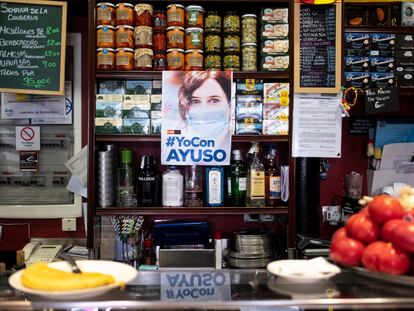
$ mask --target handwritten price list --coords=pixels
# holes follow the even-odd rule
[[[335,87],[335,35],[336,33],[335,6],[306,6],[302,5],[300,11],[300,87]]]
[[[0,88],[41,91],[60,91],[61,67],[62,47],[62,6],[49,6],[41,4],[15,3],[0,2]]]

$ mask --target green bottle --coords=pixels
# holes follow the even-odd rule
[[[231,195],[230,200],[232,206],[245,206],[246,198],[247,169],[242,159],[240,150],[232,150],[233,157],[230,163],[230,174],[229,179],[231,191]]]
[[[137,204],[136,194],[134,188],[135,178],[133,169],[132,164],[132,151],[128,149],[123,149],[121,152],[121,165],[117,172],[117,205],[121,207],[135,207]]]

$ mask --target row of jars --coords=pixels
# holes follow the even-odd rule
[[[185,7],[179,4],[171,4],[167,6],[166,13],[162,10],[154,10],[152,4],[142,3],[134,5],[130,3],[119,3],[115,5],[111,3],[98,3],[96,11],[96,25],[108,25],[113,26],[118,25],[141,26],[151,26],[159,24],[169,27],[173,26],[184,27],[192,27],[203,28],[204,24],[204,9],[200,6],[196,5],[192,5]],[[159,31],[164,29],[155,29]]]
[[[152,49],[142,48],[137,49],[123,48],[114,49],[110,48],[98,48],[96,57],[97,61],[97,70],[116,70],[120,71],[131,70],[153,70],[157,71],[168,70],[223,70],[232,70],[239,71],[240,69],[244,71],[249,71],[247,67],[245,57],[240,64],[240,55],[233,53],[224,55],[223,57],[218,54],[207,54],[205,58],[202,50],[193,49],[184,51],[183,49],[168,49],[165,54],[163,51],[153,51]],[[253,48],[247,44],[243,46],[243,50]]]
[[[99,25],[97,28],[97,48],[151,48],[154,50],[164,50],[172,48],[189,49],[203,49],[204,41],[203,28],[188,28],[184,30],[184,28],[176,26],[168,27],[166,33],[162,32],[153,32],[153,27],[143,26],[134,27],[125,25],[117,26]],[[218,36],[218,44],[220,49],[221,43],[221,38]],[[214,50],[216,46],[210,47]]]

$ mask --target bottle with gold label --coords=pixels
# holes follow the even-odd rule
[[[253,207],[263,207],[265,204],[265,170],[264,166],[259,157],[260,149],[258,143],[253,143],[250,152],[252,153],[252,157],[248,167],[247,182],[247,187],[246,206]]]
[[[270,145],[268,152],[266,156],[265,182],[265,193],[266,205],[274,207],[280,203],[281,199],[281,179],[280,168],[277,162],[276,150],[274,145]]]

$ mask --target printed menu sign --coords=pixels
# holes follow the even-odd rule
[[[336,21],[341,10],[340,6],[335,5],[301,5],[295,4],[298,5],[297,12],[297,25],[295,25],[295,62],[295,68],[299,68],[295,81],[295,92],[310,93],[334,93],[339,92],[340,86],[341,62],[341,25]]]
[[[26,0],[0,0],[0,92],[6,92],[39,94],[64,95],[64,69],[66,38],[66,20],[67,6],[66,2]]]

